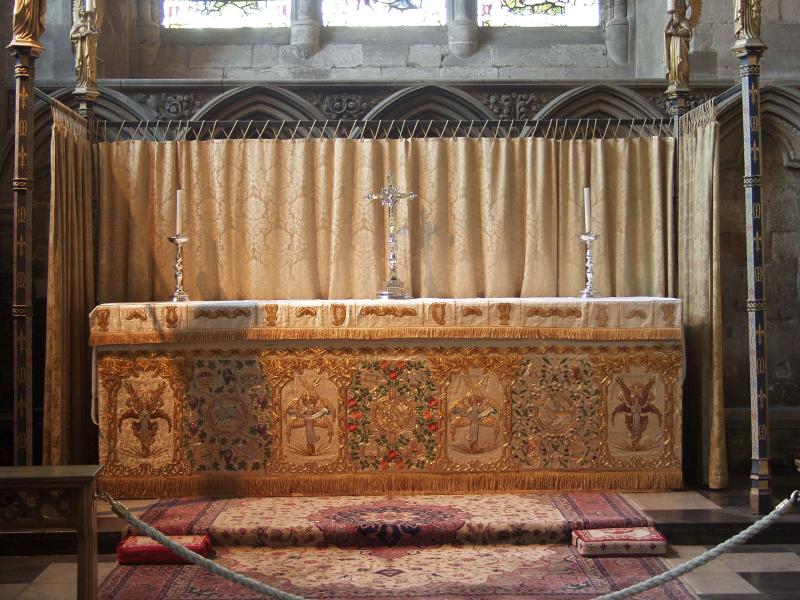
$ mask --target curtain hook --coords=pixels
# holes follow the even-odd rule
[[[479,138],[482,137],[486,127],[488,126],[489,121],[487,120],[485,120],[482,128],[478,135]]]
[[[428,124],[428,126],[425,132],[424,137],[427,138],[428,136],[429,131],[433,124],[433,120],[430,120]]]
[[[413,138],[415,135],[416,130],[419,124],[419,119],[416,119],[414,122],[414,126],[411,133],[410,137]]]
[[[256,132],[257,138],[259,140],[263,139],[264,134],[267,130],[269,126],[270,121],[268,119],[260,129],[256,124],[255,130],[256,128]]]

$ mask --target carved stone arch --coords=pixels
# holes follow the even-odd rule
[[[280,88],[258,84],[234,88],[210,100],[193,115],[192,120],[218,120],[222,121],[247,120],[326,120],[325,114],[309,102],[293,92]]]
[[[564,118],[616,118],[620,119],[641,118],[664,118],[664,113],[643,96],[624,87],[605,84],[590,84],[570,90],[558,96],[543,107],[534,118],[541,119]]]
[[[778,143],[784,166],[800,169],[800,92],[795,89],[780,85],[768,84],[760,87],[761,113],[761,127],[764,136]],[[739,160],[741,160],[742,130],[741,92],[717,106],[717,113],[720,124],[720,143],[722,148],[736,148]]]
[[[463,121],[474,120],[479,121],[496,119],[496,115],[480,102],[465,92],[448,86],[433,84],[423,84],[403,89],[389,96],[379,103],[365,115],[364,120],[385,120],[389,119],[406,120],[444,120]]]

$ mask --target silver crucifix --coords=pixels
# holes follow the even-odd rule
[[[397,278],[397,239],[394,215],[395,205],[402,200],[411,200],[417,197],[417,193],[400,191],[394,184],[394,173],[390,170],[387,174],[387,183],[380,193],[367,193],[367,199],[372,201],[379,200],[383,206],[388,207],[388,218],[389,230],[387,239],[388,247],[389,278],[385,283],[383,289],[376,295],[380,299],[404,299],[409,297],[402,282]]]

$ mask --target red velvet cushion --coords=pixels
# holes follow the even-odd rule
[[[146,536],[131,536],[122,541],[117,547],[118,564],[188,564],[188,562],[175,554],[159,543]],[[167,536],[173,541],[205,557],[209,557],[211,550],[211,542],[208,535],[197,536],[186,535],[184,536]]]

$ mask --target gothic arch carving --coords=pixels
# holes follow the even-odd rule
[[[800,169],[800,92],[795,89],[779,85],[767,84],[760,88],[762,130],[765,136],[778,143],[784,166]],[[720,143],[722,148],[737,148],[737,156],[740,156],[742,131],[741,92],[719,104],[717,109],[718,119],[720,123]]]
[[[325,120],[326,116],[310,103],[298,95],[288,90],[270,86],[256,84],[236,88],[214,98],[197,111],[191,119],[196,120],[261,120]]]
[[[665,116],[662,111],[644,97],[626,88],[605,84],[593,84],[579,87],[565,92],[548,103],[538,112],[535,118],[539,119],[560,118],[579,118],[586,117],[627,119],[632,118],[661,118]]]
[[[496,119],[496,115],[490,111],[487,107],[465,92],[448,86],[433,84],[423,84],[403,89],[389,96],[379,103],[365,115],[364,120],[384,120],[389,119],[406,120],[410,119],[435,120],[491,120]]]

